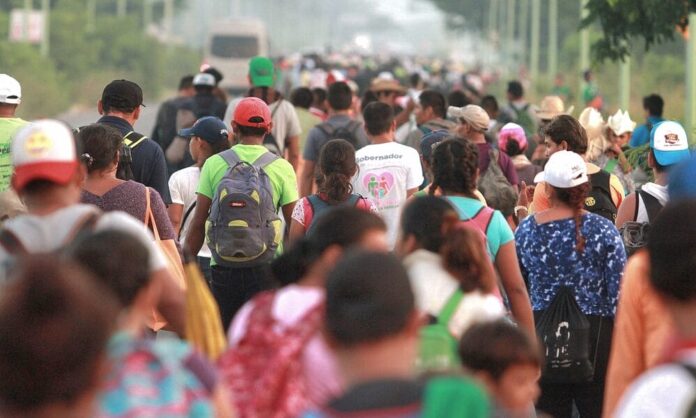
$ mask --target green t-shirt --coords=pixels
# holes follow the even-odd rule
[[[0,192],[8,190],[10,186],[13,172],[10,150],[11,140],[18,129],[29,122],[19,118],[0,118]]]
[[[288,161],[280,158],[263,168],[271,182],[274,206],[278,209],[288,204],[295,202],[298,198],[297,180],[293,168]],[[229,166],[220,155],[214,155],[207,159],[201,170],[197,193],[212,199],[219,184],[227,171]],[[239,144],[232,147],[242,161],[252,163],[268,150],[263,145],[247,145]],[[282,241],[278,248],[278,253],[282,252]]]

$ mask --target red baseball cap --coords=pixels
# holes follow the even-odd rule
[[[241,126],[244,126],[260,128],[268,128],[272,121],[271,111],[266,103],[261,99],[254,97],[248,97],[241,100],[236,107],[234,113],[233,121]]]

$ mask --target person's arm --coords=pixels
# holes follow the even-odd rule
[[[615,222],[616,228],[621,228],[626,222],[635,221],[636,207],[638,203],[636,193],[632,193],[625,198],[621,204],[618,209],[617,216]]]
[[[305,197],[311,195],[313,190],[314,184],[315,161],[305,159],[301,175],[300,188],[300,197]]]
[[[292,202],[290,203],[282,206],[282,210],[284,218],[286,221],[292,219],[292,215],[296,202]]]
[[[625,195],[625,191],[623,186],[621,182],[616,175],[610,174],[610,184],[611,194],[612,200],[616,208],[620,207],[624,199]]]
[[[301,198],[295,204],[291,216],[290,225],[288,238],[291,243],[296,241],[304,236],[306,232],[306,224],[307,224],[305,216],[306,216],[305,209],[305,199]]]
[[[168,215],[173,227],[177,237],[182,227],[181,222],[183,214],[183,204],[172,203],[167,209]]]
[[[415,194],[418,190],[417,186],[416,188],[412,188],[407,190],[407,198],[409,198]]]
[[[150,180],[149,184],[145,184],[155,189],[160,194],[161,198],[165,205],[168,205],[172,203],[167,178],[167,167],[163,151],[160,147],[156,147],[156,151],[153,155]]]
[[[411,114],[415,108],[415,104],[413,100],[409,99],[407,106],[394,118],[397,128],[406,123],[409,119]]]
[[[503,287],[508,297],[512,314],[515,319],[520,326],[525,328],[532,337],[536,335],[534,320],[531,307],[530,299],[522,277],[516,252],[515,242],[512,240],[500,246],[494,263],[501,279]]]
[[[167,329],[170,330],[183,337],[185,330],[186,306],[185,291],[180,287],[175,278],[171,275],[167,269],[161,269],[151,273],[151,282],[159,282],[161,287],[159,300],[157,305],[157,309],[163,317],[167,320],[168,324]]]
[[[292,219],[290,224],[289,237],[289,242],[292,243],[304,237],[306,230],[304,226],[296,220]]]
[[[184,245],[184,250],[190,252],[190,254],[198,254],[203,244],[205,236],[205,224],[212,202],[210,198],[199,193],[197,196],[196,207],[191,216],[191,221]]]
[[[168,215],[167,209],[164,204],[160,195],[150,188],[151,204],[152,211],[159,234],[161,239],[164,240],[172,239],[176,240],[177,234]]]
[[[605,388],[604,411],[603,416],[609,418],[613,416],[615,408],[627,388],[647,367],[645,360],[646,356],[644,352],[646,335],[645,328],[646,320],[644,316],[642,294],[650,291],[640,284],[647,280],[649,274],[647,253],[638,253],[628,264],[621,286],[621,297],[619,298],[614,326],[611,351],[607,372]]]
[[[286,141],[286,153],[288,161],[292,166],[296,173],[300,170],[300,149],[299,145],[300,141],[299,135],[295,135],[287,138]]]

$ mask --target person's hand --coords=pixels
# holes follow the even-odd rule
[[[416,105],[415,100],[411,97],[410,96],[406,106],[406,110],[409,114],[413,112],[415,109]]]
[[[523,206],[527,208],[529,207],[530,203],[533,199],[534,192],[535,188],[533,185],[529,186],[522,180],[520,187],[520,192],[517,201],[516,206]]]

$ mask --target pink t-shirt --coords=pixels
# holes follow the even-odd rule
[[[341,394],[344,386],[341,380],[337,364],[334,356],[318,330],[306,346],[302,357],[308,392],[311,402],[315,405],[322,405],[332,398]],[[277,290],[272,312],[279,326],[292,326],[300,320],[313,308],[324,301],[325,294],[323,288],[297,285],[289,285]],[[250,314],[254,303],[254,298],[244,305],[235,317],[229,330],[228,337],[230,346],[233,347],[239,343],[246,331]]]

